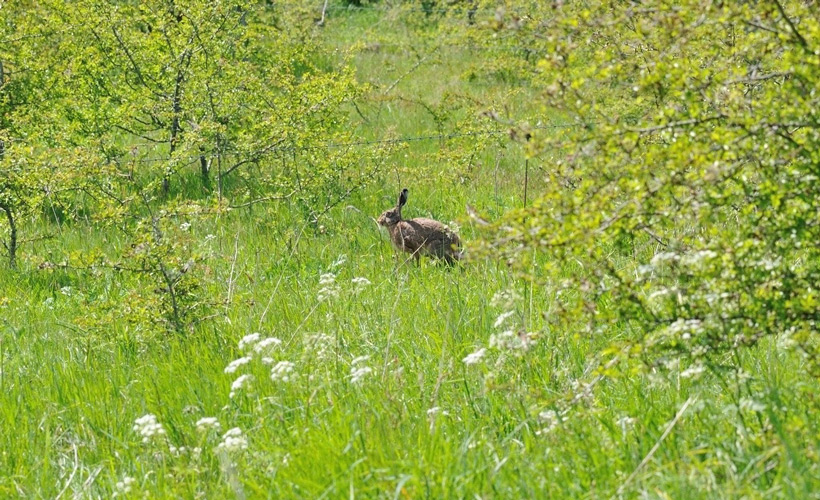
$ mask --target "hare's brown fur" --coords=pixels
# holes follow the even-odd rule
[[[382,213],[378,219],[378,223],[388,229],[393,246],[398,250],[409,253],[418,260],[422,254],[444,260],[451,264],[461,257],[459,237],[443,224],[435,220],[427,218],[417,218],[406,220],[401,217],[401,209],[407,200],[407,188],[401,192],[396,207]]]

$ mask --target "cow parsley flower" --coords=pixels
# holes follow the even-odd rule
[[[306,351],[310,351],[311,358],[318,360],[325,360],[331,358],[333,354],[333,348],[335,341],[333,337],[329,335],[321,333],[307,336],[304,340]]]
[[[236,427],[227,431],[223,436],[223,440],[217,446],[216,451],[234,452],[244,450],[248,448],[248,443],[247,439],[243,434],[241,428]]]
[[[490,347],[502,350],[516,351],[525,350],[530,346],[528,346],[529,340],[527,336],[523,337],[518,335],[510,329],[501,333],[495,334],[490,337]]]
[[[445,410],[444,410],[440,407],[436,406],[431,408],[426,411],[427,416],[429,417],[433,417],[437,415],[448,416],[449,412]]]
[[[317,300],[321,302],[339,295],[339,288],[335,281],[336,277],[334,273],[325,273],[320,276],[319,284],[321,288],[320,289],[317,296]]]
[[[351,369],[350,379],[352,384],[359,384],[368,374],[372,373],[372,369],[367,366],[356,366],[354,365]]]
[[[211,429],[219,432],[221,425],[216,417],[203,417],[196,422],[196,427],[199,432],[206,432]]]
[[[462,359],[463,363],[470,365],[477,364],[482,360],[486,353],[486,348],[482,348],[469,354]]]
[[[240,366],[247,364],[251,361],[251,357],[242,357],[233,361],[224,369],[224,373],[235,373]]]
[[[270,376],[272,381],[277,382],[279,381],[284,382],[288,382],[292,378],[294,369],[294,363],[287,361],[281,361],[272,367]]]
[[[503,313],[499,315],[494,324],[494,328],[498,328],[503,325],[506,320],[514,314],[514,311],[511,310]]]
[[[232,398],[244,387],[248,386],[253,380],[253,376],[248,374],[243,374],[234,381],[231,386],[231,391],[228,397]]]
[[[282,342],[279,338],[271,337],[263,339],[256,344],[253,349],[258,354],[262,354],[268,352],[273,349],[273,348],[282,344]]]
[[[125,476],[122,480],[117,482],[115,485],[115,490],[112,497],[116,497],[122,495],[126,495],[132,491],[132,486],[135,482],[135,479],[133,477]]]
[[[680,373],[680,376],[684,378],[698,378],[706,369],[704,365],[700,363],[696,363]]]
[[[244,350],[259,342],[261,338],[261,333],[255,332],[244,336],[238,343],[238,347],[240,350]]]
[[[553,410],[546,410],[539,413],[538,417],[541,422],[545,424],[545,427],[536,432],[536,435],[540,435],[552,432],[559,424],[567,420],[567,417],[564,416]]]
[[[157,420],[156,416],[152,414],[147,414],[135,420],[133,430],[142,436],[143,443],[147,443],[155,437],[161,436],[165,434],[165,431],[162,425]]]

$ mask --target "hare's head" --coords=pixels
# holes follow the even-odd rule
[[[400,193],[397,204],[394,208],[387,210],[380,215],[377,221],[379,225],[387,227],[393,226],[402,220],[401,209],[407,201],[408,191],[405,187]]]

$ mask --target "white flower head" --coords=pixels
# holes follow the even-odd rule
[[[115,490],[113,496],[116,497],[122,495],[126,495],[132,491],[132,485],[136,482],[134,478],[128,476],[124,476],[122,480],[117,482],[115,485]]]
[[[258,354],[264,354],[270,352],[273,348],[282,344],[282,342],[279,338],[273,337],[270,337],[263,339],[256,344],[253,349]]]
[[[277,382],[289,382],[294,375],[294,363],[287,361],[281,361],[272,367],[270,376],[272,381]]]
[[[463,363],[467,365],[471,365],[479,363],[483,359],[486,354],[486,348],[481,348],[476,351],[467,355],[467,356],[462,359]]]
[[[223,435],[223,439],[216,448],[217,451],[234,452],[245,450],[248,448],[248,443],[247,439],[243,434],[241,428],[236,427],[229,430]]]
[[[190,223],[186,222],[183,223],[179,225],[181,226],[179,226],[182,231],[187,231],[190,229],[191,225]]]
[[[355,358],[351,361],[351,365],[354,366],[358,365],[370,359],[370,355],[365,355],[363,356],[359,356]]]
[[[242,389],[248,386],[254,379],[253,375],[247,374],[243,374],[238,377],[231,385],[231,391],[229,395],[230,398],[234,398],[237,393]]]
[[[339,288],[336,282],[336,276],[332,273],[325,273],[320,275],[319,284],[321,287],[317,295],[317,299],[321,302],[337,296],[339,295]]]
[[[540,412],[538,416],[539,420],[546,426],[535,433],[537,435],[547,434],[551,432],[561,423],[568,420],[568,418],[553,410],[545,410]]]
[[[220,431],[221,425],[216,417],[203,417],[196,422],[196,427],[199,432],[206,432],[212,429],[216,431]]]
[[[335,341],[333,337],[329,335],[320,333],[305,337],[304,341],[306,349],[306,353],[309,353],[313,359],[322,360],[330,359],[333,353],[333,348]]]
[[[444,410],[440,407],[436,406],[431,408],[426,411],[427,416],[429,417],[433,417],[437,415],[448,416],[449,412],[446,410]]]
[[[521,297],[516,290],[506,290],[502,291],[499,291],[494,294],[489,304],[494,307],[498,307],[511,308],[515,304],[521,300]]]
[[[165,431],[162,425],[157,420],[156,416],[152,414],[147,414],[135,420],[133,430],[142,436],[143,443],[147,443],[156,437],[164,435]]]
[[[243,351],[247,348],[249,348],[261,340],[261,334],[256,332],[244,336],[238,343],[238,348]]]
[[[499,315],[494,324],[494,328],[498,328],[502,326],[508,318],[512,316],[514,313],[514,311],[510,310]]]
[[[368,374],[372,373],[372,369],[367,366],[356,366],[354,365],[351,369],[350,379],[352,384],[359,384]]]
[[[684,378],[691,378],[695,379],[700,377],[700,376],[706,369],[704,365],[698,362],[692,365],[688,368],[679,374]]]
[[[529,336],[522,336],[517,334],[511,330],[509,330],[490,336],[490,347],[500,350],[517,351],[521,351],[526,350],[529,346],[530,340]]]
[[[242,357],[237,359],[233,361],[224,369],[224,373],[228,374],[229,373],[235,373],[239,367],[249,363],[251,360],[251,358],[246,356],[247,357]]]
[[[355,287],[354,291],[358,292],[371,285],[371,281],[364,277],[356,277],[351,280]]]

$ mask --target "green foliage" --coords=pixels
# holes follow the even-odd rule
[[[579,261],[584,269],[563,278],[561,312],[552,315],[556,328],[598,334],[626,324],[635,334],[624,340],[641,348],[632,351],[650,366],[675,362],[682,356],[697,366],[704,364],[717,369],[732,364],[726,356],[769,335],[801,349],[817,367],[816,290],[819,268],[815,245],[818,235],[816,150],[818,138],[815,115],[818,57],[811,47],[820,44],[820,25],[805,2],[762,6],[694,1],[642,10],[628,5],[563,6],[527,21],[538,30],[506,30],[512,38],[539,46],[543,55],[532,78],[544,93],[544,112],[556,110],[579,125],[552,136],[534,131],[528,154],[550,159],[552,180],[542,198],[531,208],[506,217],[500,236],[509,258],[525,272],[533,270],[532,249],[543,255],[543,270],[531,278],[554,281],[566,262]]]

